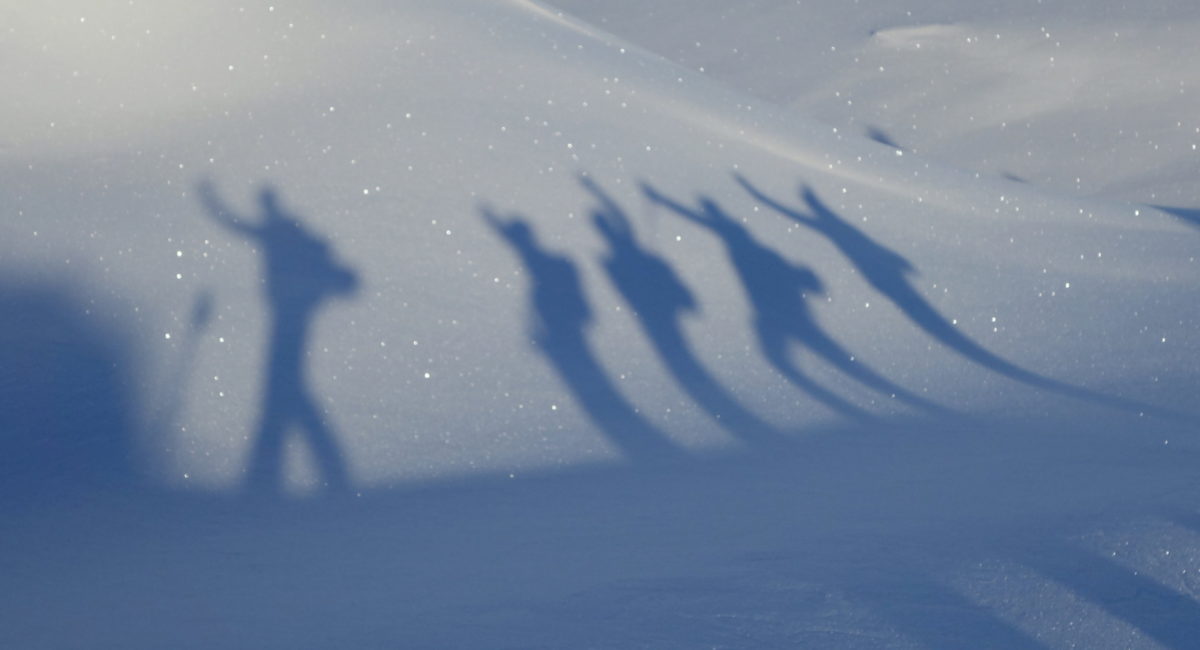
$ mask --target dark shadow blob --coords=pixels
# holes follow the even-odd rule
[[[0,281],[0,499],[34,500],[91,494],[102,488],[128,488],[140,483],[134,456],[135,409],[131,382],[133,359],[128,339],[115,329],[104,324],[94,313],[95,302],[78,299],[65,286],[24,283],[16,286]]]
[[[1200,228],[1200,209],[1193,209],[1162,206],[1155,205],[1151,207],[1167,213],[1175,217],[1196,228]]]
[[[519,217],[502,218],[486,208],[481,212],[485,220],[519,256],[531,279],[531,308],[534,342],[553,367],[592,421],[629,459],[638,462],[655,462],[680,456],[681,452],[660,432],[643,418],[620,394],[595,357],[586,339],[586,330],[592,320],[592,313],[585,296],[575,264],[565,256],[551,253],[541,247],[531,226]]]
[[[238,216],[219,198],[211,185],[204,183],[199,188],[199,195],[211,218],[218,224],[252,243],[262,254],[265,297],[270,314],[270,336],[260,420],[248,469],[247,484],[251,489],[266,492],[279,491],[281,485],[286,436],[293,426],[303,432],[329,491],[343,491],[348,488],[349,478],[334,432],[328,427],[312,396],[307,375],[306,351],[314,318],[324,302],[335,297],[352,295],[359,282],[354,271],[335,260],[328,243],[306,229],[297,217],[284,211],[279,205],[274,191],[268,186],[260,192],[261,217],[253,221]]]
[[[996,373],[1030,386],[1079,399],[1137,412],[1153,412],[1164,415],[1172,415],[1152,406],[1103,394],[1045,377],[1020,367],[992,353],[965,335],[937,311],[911,284],[907,277],[916,270],[906,258],[873,240],[863,232],[833,212],[807,187],[802,188],[801,195],[809,212],[787,207],[764,194],[742,176],[736,175],[736,179],[752,197],[794,221],[823,235],[838,248],[871,286],[901,310],[910,321],[936,340],[965,358]]]
[[[1011,181],[1023,184],[1029,184],[1028,180],[1022,177],[1010,172],[1004,172],[1000,174],[1004,178]]]
[[[905,149],[898,144],[884,131],[878,127],[872,126],[868,126],[865,131],[866,136],[873,141],[898,150],[902,151]]]
[[[731,434],[753,444],[780,444],[784,437],[770,425],[750,412],[714,378],[696,357],[684,334],[681,321],[685,314],[698,311],[698,305],[693,295],[665,260],[640,245],[630,221],[617,204],[592,179],[584,177],[581,182],[600,204],[592,213],[593,222],[609,247],[608,254],[601,260],[610,280],[631,308],[660,359],[672,376],[697,405]]]
[[[945,409],[904,389],[883,377],[866,365],[851,358],[851,354],[821,328],[809,310],[806,300],[808,293],[819,294],[824,290],[817,276],[808,268],[790,263],[777,253],[758,242],[747,229],[721,210],[717,204],[705,198],[698,209],[691,209],[664,196],[648,185],[643,185],[644,192],[652,200],[665,206],[691,222],[706,228],[721,239],[755,312],[754,325],[762,353],[776,369],[798,387],[806,391],[837,412],[858,418],[869,417],[864,411],[817,384],[801,372],[787,354],[789,341],[800,344],[842,372],[864,385],[883,394],[893,395],[910,404],[932,412],[945,413]]]

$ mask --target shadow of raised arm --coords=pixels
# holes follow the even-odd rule
[[[628,217],[620,207],[595,181],[588,177],[581,175],[580,182],[600,205],[591,209],[592,223],[609,243],[615,255],[623,258],[642,259],[648,255],[641,249],[636,239],[632,225]]]
[[[716,225],[712,215],[704,211],[692,210],[664,195],[648,183],[642,182],[639,185],[644,195],[650,200],[666,207],[689,221],[713,229]]]
[[[822,202],[810,187],[803,186],[801,192],[802,198],[813,215],[812,219],[804,219],[772,203],[780,212],[823,233],[848,255],[857,261],[861,268],[868,266],[873,267],[872,273],[890,273],[900,277],[916,273],[916,269],[909,260],[897,252],[872,239],[865,233],[835,213]]]
[[[516,217],[505,219],[497,214],[491,206],[485,205],[479,207],[479,211],[481,216],[488,225],[498,234],[511,241],[528,228],[520,218]]]
[[[782,214],[806,225],[813,226],[816,219],[812,217],[790,209],[766,195],[743,176],[735,173],[733,178],[756,200],[765,204],[774,210]],[[805,187],[806,198],[811,192]]]
[[[212,219],[217,223],[228,230],[244,236],[254,236],[260,233],[259,228],[245,223],[245,219],[237,215],[217,194],[214,184],[206,179],[197,184],[197,193],[200,201]]]
[[[592,217],[594,225],[612,242],[633,242],[633,236],[632,227],[628,218],[612,198],[592,179],[586,176],[581,176],[579,181],[601,206],[592,209]]]

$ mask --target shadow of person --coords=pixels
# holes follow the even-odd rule
[[[329,244],[304,228],[298,219],[281,209],[274,191],[268,186],[259,193],[262,215],[256,224],[236,215],[218,196],[210,184],[204,183],[199,186],[199,196],[211,218],[221,226],[253,243],[262,253],[265,296],[270,314],[270,338],[260,420],[247,472],[247,487],[254,491],[269,492],[281,489],[285,437],[293,426],[303,433],[328,490],[335,492],[348,489],[349,478],[335,435],[326,424],[314,402],[308,382],[305,354],[314,317],[323,302],[334,297],[352,295],[358,282],[355,272],[334,260]]]
[[[681,452],[669,439],[638,414],[620,394],[596,359],[586,339],[586,329],[592,321],[592,313],[585,297],[576,267],[567,257],[550,253],[541,248],[531,227],[525,220],[515,217],[504,219],[485,207],[481,212],[484,219],[518,254],[532,280],[531,300],[534,342],[596,426],[631,460],[637,462],[658,462],[680,456]]]
[[[872,287],[887,298],[913,323],[939,342],[967,359],[996,373],[1033,387],[1080,399],[1134,411],[1167,413],[1155,407],[1106,395],[1051,379],[1020,367],[992,353],[965,335],[939,313],[910,283],[908,276],[916,272],[914,266],[901,255],[873,240],[863,232],[834,213],[807,187],[802,188],[801,195],[810,213],[789,208],[765,195],[740,174],[734,177],[751,196],[783,215],[823,235],[838,248]]]
[[[868,417],[866,412],[834,394],[801,373],[787,353],[788,342],[797,342],[843,373],[875,391],[896,397],[911,405],[936,413],[947,413],[946,409],[914,394],[886,379],[864,364],[856,360],[817,324],[806,303],[808,293],[821,294],[823,287],[817,276],[808,268],[790,263],[777,253],[758,242],[747,229],[722,211],[714,201],[703,198],[699,209],[691,209],[663,195],[644,183],[642,189],[649,199],[667,207],[691,222],[706,228],[722,240],[754,311],[755,329],[763,355],[777,370],[799,388],[808,392],[832,409],[845,415],[861,418]]]
[[[609,246],[608,254],[600,261],[610,280],[631,308],[660,360],[691,399],[728,432],[752,444],[778,444],[784,441],[783,435],[749,411],[712,376],[696,357],[682,330],[681,320],[686,313],[699,311],[697,301],[666,261],[639,245],[630,221],[617,204],[591,178],[583,177],[581,182],[600,204],[592,212],[593,223]]]

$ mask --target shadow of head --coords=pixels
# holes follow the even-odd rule
[[[357,291],[359,284],[358,274],[337,259],[329,242],[304,226],[299,218],[285,211],[280,205],[276,191],[269,186],[260,190],[260,201],[264,216],[261,235],[269,259],[268,280],[273,295],[290,300],[303,299],[315,302],[326,297],[351,296]]]
[[[525,249],[536,245],[535,237],[531,226],[522,218],[515,216],[504,218],[488,206],[480,206],[480,213],[485,222],[498,234],[518,249]]]
[[[612,248],[620,248],[634,245],[632,233],[625,222],[611,214],[595,210],[592,214],[592,224]]]
[[[117,329],[101,324],[92,302],[81,300],[63,286],[0,284],[0,492],[7,498],[46,495],[104,487],[129,486],[136,482],[132,445],[135,423],[130,375],[133,361],[127,340]]]
[[[750,231],[741,223],[729,215],[718,203],[707,197],[701,197],[699,201],[700,209],[696,214],[697,221],[704,224],[732,245],[741,245],[751,240]]]
[[[259,200],[264,213],[268,219],[282,217],[283,213],[279,206],[278,192],[271,186],[265,186],[259,192]]]

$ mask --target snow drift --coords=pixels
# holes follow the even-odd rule
[[[17,533],[5,536],[4,636],[20,646],[492,646],[689,647],[694,646],[1036,644],[1063,633],[1030,613],[1033,602],[1052,602],[1061,620],[1083,619],[1099,637],[1177,646],[1197,630],[1186,557],[1151,580],[1101,554],[1131,539],[1176,539],[1193,557],[1196,533],[1188,460],[1194,452],[1197,275],[1195,229],[1162,210],[956,170],[725,85],[542,4],[508,2],[221,5],[185,9],[117,4],[8,9],[1,77],[19,96],[2,107],[4,305],[5,507]],[[870,48],[959,41],[961,27],[878,29]],[[1150,604],[1119,599],[1131,587],[1150,594]]]

